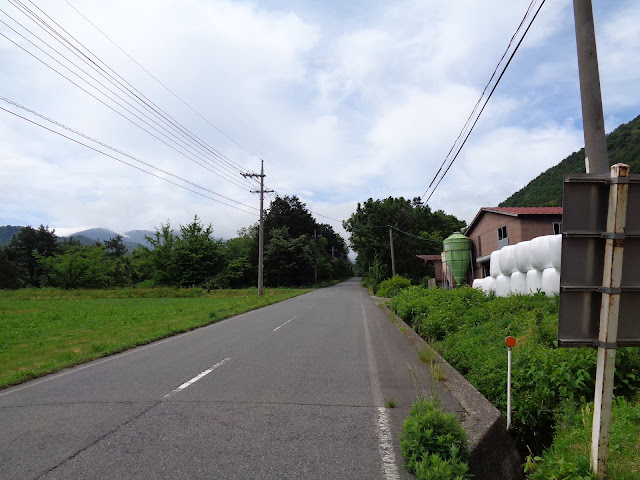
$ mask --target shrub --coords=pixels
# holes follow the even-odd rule
[[[501,298],[487,296],[480,291],[469,288],[458,288],[451,291],[410,287],[391,299],[391,308],[425,338],[432,341],[432,346],[506,416],[506,357],[505,336],[512,335],[519,341],[513,350],[512,383],[513,408],[511,433],[524,456],[530,449],[536,456],[551,445],[557,416],[563,403],[568,401],[581,406],[593,399],[596,358],[594,349],[557,349],[558,299],[538,295]],[[640,394],[640,353],[637,348],[619,348],[616,357],[615,395],[629,397]]]
[[[414,403],[408,417],[403,424],[403,430],[400,436],[400,448],[405,461],[406,468],[420,479],[462,479],[469,478],[467,474],[468,468],[466,462],[468,454],[466,433],[454,415],[441,411],[437,404],[428,399],[421,399]]]
[[[591,479],[596,477],[590,468],[590,450],[593,404],[589,404],[576,411],[574,404],[566,404],[559,416],[553,446],[546,450],[541,457],[530,455],[527,459],[525,470],[531,480],[539,480],[552,478],[560,480],[571,479]],[[640,438],[638,434],[640,427],[640,400],[630,401],[618,396],[613,403],[609,457],[607,477],[622,480],[637,479],[640,471],[640,457],[636,454],[640,449]]]
[[[412,282],[408,279],[399,275],[396,275],[390,279],[382,281],[379,285],[377,291],[377,295],[381,297],[389,298],[394,296],[400,293],[400,291],[410,286]]]

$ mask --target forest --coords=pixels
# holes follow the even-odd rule
[[[565,173],[585,173],[585,151],[583,147],[579,152],[574,152],[555,166],[545,171],[520,190],[498,205],[502,207],[527,207],[562,206],[563,180]],[[631,167],[631,174],[640,174],[640,115],[629,123],[621,125],[607,135],[607,147],[609,158],[609,164],[624,163]]]
[[[213,226],[195,216],[192,222],[176,229],[168,222],[156,228],[155,233],[147,238],[151,246],[139,246],[129,254],[119,235],[106,241],[87,246],[71,238],[57,238],[54,230],[42,225],[37,228],[26,226],[16,231],[7,244],[0,248],[0,289],[14,289],[31,287],[86,288],[104,288],[138,286],[204,287],[209,289],[250,287],[256,285],[258,264],[258,224],[252,225],[240,230],[237,237],[225,240],[215,238]],[[269,287],[304,286],[348,278],[352,275],[352,266],[347,257],[348,249],[345,241],[330,225],[317,223],[303,203],[296,196],[275,198],[265,214],[264,269],[264,284]]]

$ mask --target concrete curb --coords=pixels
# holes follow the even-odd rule
[[[371,296],[372,300],[383,308],[389,315],[394,317],[399,327],[406,329],[406,334],[412,344],[430,349],[434,354],[436,362],[447,377],[442,383],[458,401],[465,412],[465,417],[462,424],[468,435],[470,457],[469,466],[475,480],[524,479],[522,460],[511,437],[506,429],[506,423],[497,408],[492,404],[454,368],[450,365],[434,350],[407,324],[390,310],[384,302],[389,300]]]

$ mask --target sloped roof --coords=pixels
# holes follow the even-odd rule
[[[517,216],[538,215],[563,215],[563,207],[482,207],[471,222],[465,232],[466,236],[468,234],[479,220],[484,212],[489,212],[503,215],[519,217]]]
[[[491,211],[491,212],[517,216],[520,215],[562,215],[563,211],[563,207],[483,207],[480,211]]]

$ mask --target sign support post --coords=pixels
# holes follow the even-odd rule
[[[611,167],[611,182],[608,208],[602,295],[598,347],[591,450],[591,466],[598,479],[604,478],[607,466],[610,434],[610,427],[618,327],[624,246],[624,236],[626,220],[629,166],[621,164],[617,164]]]

